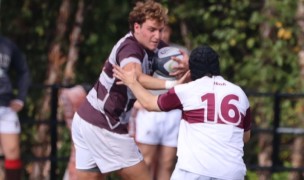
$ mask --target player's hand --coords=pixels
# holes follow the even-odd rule
[[[11,103],[9,105],[12,110],[16,112],[17,112],[21,111],[24,105],[24,104],[21,100],[15,99],[9,102]]]
[[[115,78],[120,79],[118,80],[121,80],[116,83],[120,85],[123,84],[124,84],[128,86],[132,84],[137,82],[137,78],[135,70],[135,68],[133,68],[129,71],[126,71],[124,70],[120,67],[116,65],[112,65],[114,66],[113,71],[114,74],[113,74]]]
[[[186,51],[182,50],[180,50],[181,53],[183,57],[183,59],[181,59],[176,57],[172,57],[172,61],[173,60],[178,63],[178,65],[174,67],[172,68],[174,68],[174,72],[170,73],[170,76],[173,76],[177,78],[178,79],[180,79],[189,69],[189,56]]]
[[[191,81],[190,73],[189,69],[181,78],[177,80],[177,84],[181,84],[186,83]]]

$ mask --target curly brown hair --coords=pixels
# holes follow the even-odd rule
[[[152,0],[148,0],[145,2],[137,2],[135,6],[131,12],[129,14],[129,27],[132,32],[134,32],[134,24],[137,23],[141,25],[142,24],[148,19],[156,20],[159,22],[164,22],[166,25],[168,22],[168,9],[164,7],[159,3],[155,2]]]

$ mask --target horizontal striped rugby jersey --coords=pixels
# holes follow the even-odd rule
[[[77,112],[84,120],[94,125],[120,134],[124,134],[128,133],[128,128],[127,124],[129,119],[131,109],[135,101],[135,97],[131,91],[125,86],[116,84],[117,80],[113,76],[113,64],[123,67],[129,63],[139,63],[142,67],[143,73],[150,75],[153,73],[152,64],[152,60],[155,52],[144,49],[130,32],[120,39],[113,48],[103,68],[98,80],[88,94],[85,101],[80,107]],[[167,45],[161,41],[157,50]]]

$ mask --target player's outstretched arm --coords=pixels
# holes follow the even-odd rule
[[[123,67],[124,72],[125,71],[129,71],[133,69],[135,69],[136,77],[137,75],[137,80],[144,88],[152,90],[159,90],[168,89],[174,86],[177,83],[174,81],[164,80],[147,75],[143,73],[142,72],[141,65],[137,63],[129,63]]]
[[[114,77],[120,79],[122,83],[129,87],[137,99],[144,108],[149,111],[160,111],[160,109],[157,104],[158,96],[156,96],[152,94],[148,91],[138,82],[137,77],[135,70],[135,69],[129,70],[131,71],[126,71],[121,68],[118,66],[114,65],[113,73],[114,71]]]
[[[137,79],[140,84],[145,88],[147,89],[154,90],[166,89],[166,80],[164,80],[147,75],[143,73],[137,78]]]

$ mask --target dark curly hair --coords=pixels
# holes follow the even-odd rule
[[[149,0],[145,2],[137,2],[135,6],[131,12],[129,14],[129,27],[132,32],[134,32],[134,24],[137,23],[141,25],[142,24],[148,19],[156,20],[159,22],[164,22],[166,25],[168,21],[168,14],[167,16],[168,10],[168,9],[164,7],[159,3],[153,1],[153,0]]]
[[[208,76],[210,77],[214,75],[220,75],[219,56],[212,48],[207,45],[201,45],[193,50],[190,55],[189,63],[189,67],[191,74],[191,80],[195,80],[204,76]]]

